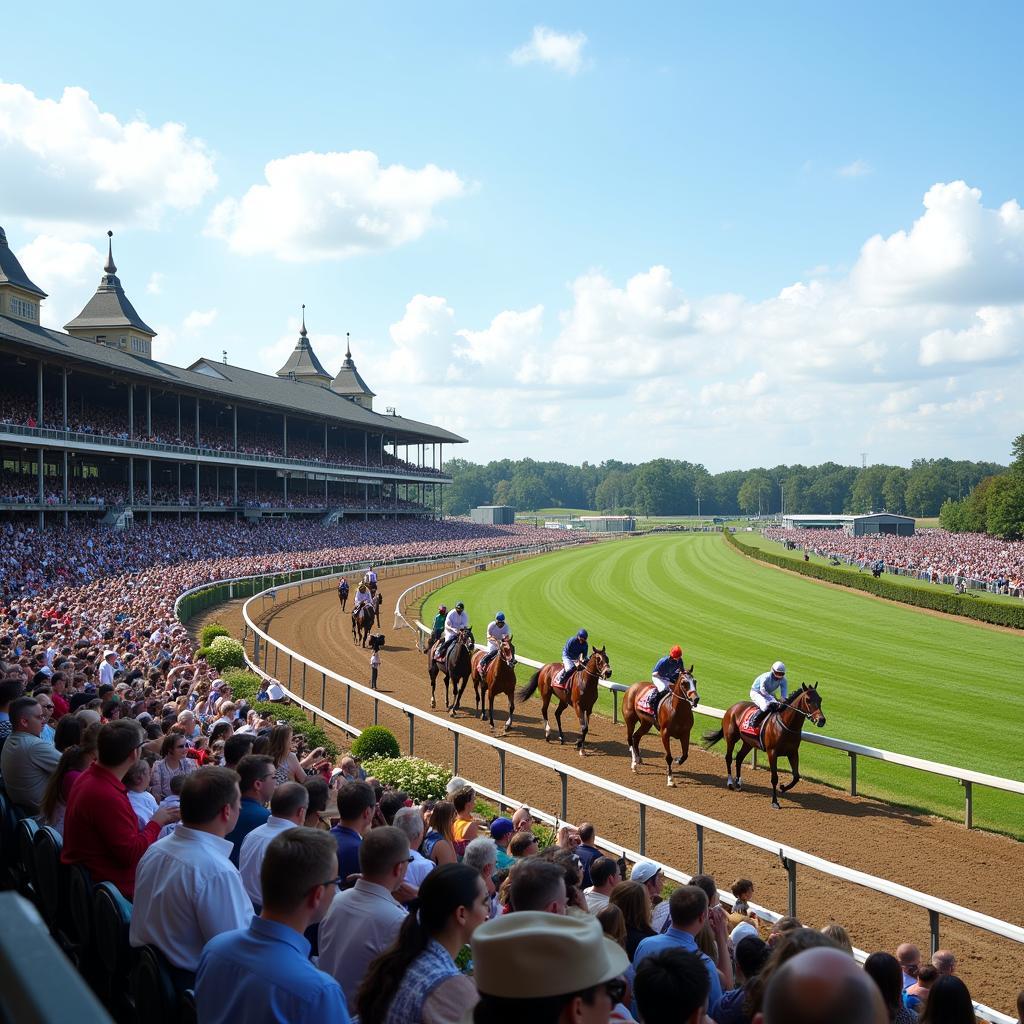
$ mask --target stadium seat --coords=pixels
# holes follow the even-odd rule
[[[59,914],[62,903],[62,890],[65,884],[66,869],[61,863],[62,838],[56,830],[48,826],[39,827],[33,837],[34,871],[37,887],[37,896],[38,908],[52,935],[61,943]]]
[[[185,989],[181,996],[179,1020],[180,1024],[197,1024],[197,1013],[194,989]]]
[[[101,989],[104,1000],[119,1019],[129,1019],[134,1016],[134,1007],[126,983],[131,971],[132,955],[129,939],[132,905],[111,882],[102,882],[95,887],[93,899],[93,930],[94,944],[98,954]]]
[[[0,787],[0,889],[12,888],[16,884],[15,869],[16,846],[15,841],[15,828],[16,820],[5,790]]]
[[[38,903],[38,887],[35,874],[34,837],[39,828],[38,822],[33,817],[23,817],[16,823],[15,830],[16,861],[19,892],[34,903]]]
[[[136,1010],[137,1020],[146,1024],[177,1024],[179,1016],[179,998],[174,985],[169,965],[162,953],[153,946],[145,945],[138,949],[136,962],[131,975],[131,994]]]
[[[68,884],[68,906],[75,944],[84,949],[93,949],[93,885],[89,871],[84,865],[76,864],[70,866]]]

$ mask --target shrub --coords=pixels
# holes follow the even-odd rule
[[[383,726],[370,726],[361,733],[352,744],[352,756],[366,760],[373,757],[396,758],[400,757],[400,749],[398,741],[392,732]]]
[[[337,745],[320,726],[311,722],[303,709],[293,705],[286,705],[264,702],[255,704],[256,711],[269,711],[275,721],[283,722],[291,726],[294,734],[302,736],[306,742],[307,752],[317,747],[323,747],[326,756],[334,760],[340,751]]]
[[[255,705],[261,685],[261,681],[259,677],[250,671],[242,669],[231,669],[221,673],[221,678],[231,687],[234,697],[238,700],[245,700],[251,706]]]
[[[231,636],[230,631],[220,624],[215,622],[202,627],[199,634],[201,646],[205,648],[209,647],[214,639],[221,636]]]
[[[201,648],[196,652],[198,656],[204,656],[208,663],[219,671],[233,667],[242,668],[245,664],[245,651],[241,642],[228,636],[217,636],[209,646]]]
[[[414,800],[421,801],[428,799],[444,799],[446,786],[452,775],[448,769],[417,757],[394,757],[377,755],[365,759],[362,764],[364,770],[383,784],[392,786],[405,792]],[[353,755],[357,753],[353,743]]]

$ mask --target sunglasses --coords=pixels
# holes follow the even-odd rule
[[[604,987],[613,1005],[621,1003],[625,995],[627,986],[625,981],[621,978],[616,978],[604,983]]]

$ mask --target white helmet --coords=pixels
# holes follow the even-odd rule
[[[772,666],[771,670],[774,674],[779,675],[784,675],[786,672],[786,668],[784,664],[780,661],[776,661]]]

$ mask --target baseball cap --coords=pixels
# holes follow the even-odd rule
[[[629,880],[645,883],[656,876],[662,870],[661,866],[651,861],[644,860],[636,863],[630,873]]]
[[[271,683],[267,689],[267,693],[268,697],[271,701],[284,699],[286,695],[283,688],[277,683]]]
[[[499,839],[514,832],[514,823],[508,817],[498,817],[490,824],[490,834],[493,839]]]

